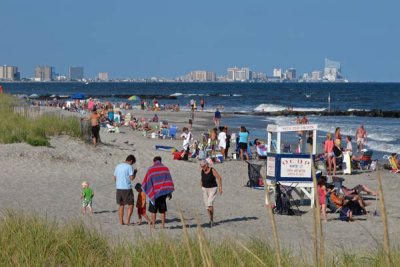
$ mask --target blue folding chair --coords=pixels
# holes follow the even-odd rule
[[[173,126],[171,125],[169,129],[169,133],[168,135],[171,139],[176,138],[177,130],[178,127],[177,126]]]

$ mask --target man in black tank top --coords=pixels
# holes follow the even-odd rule
[[[210,221],[210,227],[214,226],[213,225],[213,221],[214,211],[213,203],[216,197],[218,190],[221,196],[222,192],[222,178],[214,168],[209,167],[207,161],[203,160],[200,164],[202,170],[201,173],[201,180],[200,184],[202,188],[203,194],[203,198],[206,209],[207,209]]]

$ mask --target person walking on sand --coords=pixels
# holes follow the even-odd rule
[[[203,193],[203,200],[208,213],[209,219],[209,225],[211,229],[214,223],[214,216],[215,210],[213,204],[218,192],[221,196],[223,192],[222,187],[222,179],[218,172],[213,168],[211,168],[206,160],[202,160],[200,164],[201,170],[201,178],[200,185],[202,189]]]
[[[224,160],[226,159],[225,148],[226,150],[227,144],[227,137],[225,129],[226,128],[222,126],[219,128],[220,132],[218,135],[218,146],[220,150]]]
[[[142,221],[142,216],[147,221],[150,226],[151,224],[151,222],[149,218],[146,213],[146,204],[147,204],[146,200],[146,196],[144,192],[142,190],[140,182],[135,185],[135,189],[138,193],[137,201],[136,205],[138,213],[138,220],[137,224],[140,225],[141,225]]]
[[[218,128],[220,124],[221,120],[221,113],[218,108],[217,108],[214,114],[214,119],[215,127],[217,127]]]
[[[201,99],[200,100],[201,111],[204,111],[205,100],[203,98]]]
[[[134,155],[128,155],[125,162],[118,164],[115,169],[113,178],[116,183],[116,201],[119,206],[119,223],[122,225],[130,225],[130,219],[133,211],[134,205],[134,196],[132,188],[131,183],[135,178],[137,170],[134,166],[136,159]],[[124,222],[124,209],[125,205],[128,205],[127,216]]]
[[[90,213],[93,214],[92,199],[93,201],[94,194],[93,190],[89,187],[89,183],[85,181],[83,182],[82,183],[82,192],[81,196],[82,202],[82,212],[84,216],[86,213],[86,208],[89,207]]]
[[[356,135],[357,149],[359,153],[363,148],[364,150],[364,146],[367,141],[367,134],[363,124],[361,124],[359,128],[356,131]]]
[[[245,127],[243,126],[240,127],[239,138],[239,144],[240,154],[240,158],[242,161],[245,155],[246,160],[249,160],[248,149],[248,143],[249,133]]]
[[[160,156],[156,156],[153,160],[153,164],[148,170],[143,180],[142,184],[142,188],[148,198],[150,202],[148,210],[151,214],[151,227],[155,229],[156,217],[157,212],[161,213],[161,220],[163,230],[165,227],[165,221],[167,209],[166,198],[172,199],[172,193],[174,190],[174,184],[170,172],[168,168],[162,164],[162,160]]]
[[[100,128],[100,116],[97,111],[96,107],[95,106],[92,108],[92,112],[89,117],[90,118],[84,119],[86,118],[81,118],[82,122],[83,120],[87,121],[89,120],[91,124],[92,140],[94,146],[96,146],[100,141],[100,134],[99,136]]]

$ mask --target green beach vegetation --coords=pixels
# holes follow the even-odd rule
[[[83,139],[83,135],[79,119],[73,116],[64,117],[53,114],[46,114],[34,117],[28,116],[14,112],[14,107],[23,105],[20,100],[12,96],[5,94],[0,94],[0,117],[2,118],[2,122],[0,125],[0,143],[19,143],[24,142],[34,146],[49,146],[48,137],[63,134]]]
[[[228,240],[217,242],[211,242],[206,239],[201,228],[198,228],[197,235],[191,238],[183,229],[183,239],[175,239],[167,237],[154,237],[147,239],[139,235],[135,243],[124,241],[112,243],[102,234],[86,226],[83,222],[76,221],[66,222],[62,226],[41,217],[20,214],[5,209],[2,214],[0,221],[0,266],[276,266],[274,249],[265,241],[254,239],[243,244],[234,240]],[[371,250],[363,253],[355,251],[331,251],[325,255],[324,266],[387,266],[383,250]],[[281,253],[282,266],[311,266],[310,261],[306,256],[294,256],[288,252]],[[391,255],[392,266],[400,266],[400,254],[398,249],[392,250]]]

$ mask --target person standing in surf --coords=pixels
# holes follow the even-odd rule
[[[367,134],[363,124],[361,124],[359,128],[356,131],[356,135],[357,149],[359,153],[363,148],[364,150],[364,146],[367,141]]]

